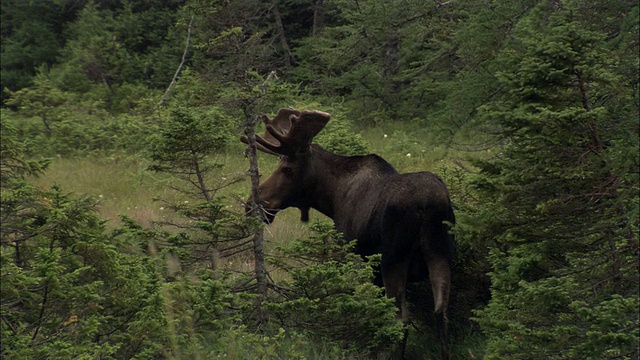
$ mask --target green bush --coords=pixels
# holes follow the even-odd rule
[[[338,154],[347,156],[358,155],[366,155],[369,151],[369,145],[362,135],[354,131],[346,120],[344,120],[339,117],[334,117],[328,124],[326,128],[315,138],[315,141],[327,150]]]
[[[383,290],[372,283],[375,265],[379,262],[379,256],[371,257],[365,260],[352,252],[356,242],[345,243],[341,235],[328,223],[316,222],[311,225],[311,230],[315,233],[308,239],[299,239],[291,244],[281,248],[288,260],[276,261],[276,265],[288,271],[292,279],[279,284],[282,289],[282,297],[267,303],[266,306],[272,313],[273,318],[285,328],[309,333],[325,342],[333,343],[356,354],[370,354],[388,350],[403,337],[403,324],[396,319],[396,308],[392,300],[382,296]]]
[[[7,103],[17,110],[3,110],[3,117],[7,116],[14,119],[18,125],[20,141],[32,143],[28,156],[83,156],[97,152],[125,151],[130,152],[140,151],[147,144],[147,139],[156,126],[149,123],[144,115],[129,114],[113,115],[107,111],[104,101],[97,99],[81,99],[71,93],[63,91],[54,86],[45,73],[40,73],[35,77],[33,86],[12,93]],[[133,102],[145,102],[139,97],[128,97]]]

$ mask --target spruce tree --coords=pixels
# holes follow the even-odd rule
[[[0,317],[0,357],[11,359],[116,358],[129,359],[138,355],[159,355],[166,340],[165,323],[155,264],[144,254],[122,250],[146,247],[146,239],[142,239],[129,228],[122,228],[110,232],[96,210],[96,199],[89,197],[75,197],[62,191],[57,185],[44,190],[29,183],[31,177],[41,175],[49,161],[32,161],[24,155],[29,152],[29,145],[21,139],[17,128],[4,112],[0,120],[1,139],[0,164],[0,271]]]
[[[488,336],[488,358],[500,359],[599,358],[637,358],[638,320],[638,121],[637,96],[627,79],[619,74],[621,60],[626,54],[608,46],[603,34],[588,30],[584,23],[574,20],[569,3],[565,9],[552,2],[539,6],[520,22],[515,32],[517,42],[503,53],[508,69],[498,75],[506,91],[504,96],[481,109],[487,126],[501,134],[501,146],[496,157],[478,164],[481,171],[473,182],[487,203],[476,219],[480,223],[476,235],[491,237],[496,245],[490,252],[492,288],[492,299],[487,307],[477,312],[477,320]]]

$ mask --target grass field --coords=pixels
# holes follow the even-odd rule
[[[161,201],[153,200],[158,198],[185,201],[190,199],[176,199],[171,187],[176,182],[170,176],[148,171],[149,161],[139,156],[132,155],[123,157],[54,158],[48,171],[40,178],[34,180],[34,184],[47,188],[53,184],[59,184],[64,191],[79,195],[90,195],[100,200],[99,211],[102,217],[109,220],[108,226],[118,226],[120,214],[127,215],[144,226],[150,226],[157,221],[170,219],[177,216],[166,209]],[[461,155],[443,146],[431,147],[427,136],[422,136],[419,130],[407,128],[384,129],[380,128],[367,128],[360,131],[369,144],[370,151],[384,157],[401,172],[422,171],[426,170],[438,173],[442,166],[451,165],[454,156]],[[298,209],[288,209],[279,214],[275,222],[265,229],[265,250],[269,253],[275,246],[309,235],[308,225],[299,221]],[[213,175],[210,181],[215,184],[223,178],[233,178],[247,172],[248,160],[244,158],[242,145],[236,145],[224,155],[218,155],[216,161],[224,165],[219,173]],[[482,338],[472,330],[458,329],[452,333],[453,349],[456,358],[473,358],[482,353]],[[437,354],[437,342],[428,334],[419,334],[412,328],[408,349],[410,358],[427,359]],[[240,200],[248,197],[250,185],[249,180],[245,179],[221,190],[218,195],[223,196],[228,206],[237,207],[237,211],[242,211],[243,205]],[[253,267],[251,256],[244,255],[226,259],[222,266],[242,271],[251,271]],[[260,170],[264,179],[276,165],[277,157],[260,154]],[[321,214],[312,210],[311,219],[327,219]],[[424,353],[425,346],[430,350]]]
[[[119,224],[118,215],[123,214],[129,216],[145,226],[172,215],[165,210],[163,204],[153,199],[168,199],[176,196],[169,186],[175,184],[175,180],[165,174],[148,171],[149,161],[140,156],[131,155],[119,157],[112,156],[104,157],[69,158],[59,157],[53,159],[49,168],[43,176],[34,180],[35,184],[45,188],[58,183],[65,191],[80,195],[92,195],[100,200],[99,212],[114,225]],[[433,147],[414,129],[396,128],[388,130],[379,127],[362,129],[360,132],[369,144],[370,151],[384,157],[401,172],[422,171],[426,170],[437,172],[440,166],[450,161],[451,152],[444,146]],[[223,178],[235,178],[247,172],[249,166],[241,145],[235,145],[226,154],[216,155],[216,162],[223,164],[221,171],[208,180],[215,185]],[[298,221],[299,215],[296,209],[289,209],[282,212],[268,230],[271,235],[286,239],[305,233],[306,226]],[[236,198],[245,198],[249,194],[250,184],[246,178],[220,191],[230,206],[242,206]],[[265,179],[277,163],[277,157],[260,153],[260,172]],[[324,218],[322,214],[312,211],[312,217]]]

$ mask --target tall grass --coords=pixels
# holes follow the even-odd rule
[[[134,158],[118,161],[108,158],[91,158],[57,158],[53,160],[49,169],[42,177],[34,179],[34,183],[42,187],[47,187],[57,183],[66,191],[79,195],[89,195],[94,197],[100,202],[99,210],[103,218],[108,219],[117,224],[118,215],[125,214],[147,226],[154,220],[161,219],[164,215],[162,206],[152,199],[167,195],[170,179],[146,171],[146,165],[143,160]]]

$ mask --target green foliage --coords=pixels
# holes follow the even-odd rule
[[[42,1],[35,1],[3,0],[2,5],[2,55],[2,98],[3,104],[9,92],[15,91],[30,85],[33,77],[42,66],[50,66],[55,63],[63,42],[60,32],[64,26],[63,22],[73,17],[73,10],[66,8],[60,2]]]
[[[2,189],[11,185],[12,182],[23,180],[28,176],[37,176],[41,174],[45,171],[49,163],[49,159],[37,160],[31,160],[26,158],[26,154],[30,153],[30,144],[18,140],[18,130],[12,120],[8,110],[2,109],[0,117],[0,133],[3,135],[0,138],[0,185]]]
[[[79,12],[77,19],[69,24],[67,32],[68,39],[61,53],[61,61],[51,68],[52,78],[56,84],[66,91],[70,91],[85,97],[100,96],[112,111],[120,110],[118,100],[123,98],[121,85],[126,84],[138,85],[143,84],[152,88],[163,88],[168,86],[172,75],[180,62],[182,51],[183,34],[170,33],[171,26],[175,22],[176,14],[172,4],[158,4],[148,3],[135,6],[125,3],[118,12],[102,7],[90,0]],[[114,99],[116,107],[110,108]],[[179,40],[174,38],[179,35]]]
[[[238,180],[226,178],[219,173],[222,165],[216,161],[215,156],[226,148],[231,138],[231,119],[216,108],[202,109],[196,111],[182,107],[173,108],[152,139],[148,155],[152,163],[148,168],[153,171],[168,173],[181,182],[174,187],[177,196],[161,199],[168,209],[180,215],[179,219],[162,221],[161,224],[183,229],[177,234],[166,234],[167,245],[161,251],[175,255],[183,265],[191,265],[205,261],[215,268],[218,257],[233,254],[247,249],[246,237],[250,234],[245,218],[240,214],[236,214],[223,204],[222,199],[216,195],[219,190]]]
[[[180,62],[187,32],[184,18],[189,16],[179,9],[184,5],[185,1],[147,1],[134,3],[124,2],[120,4],[114,15],[113,33],[118,42],[122,57],[117,60],[119,64],[117,76],[113,80],[119,84],[133,83],[137,85],[143,85],[152,89],[166,89]],[[116,95],[121,91],[115,90]]]
[[[601,358],[600,353],[604,357],[614,357],[619,355],[623,349],[633,349],[637,344],[637,340],[640,335],[637,320],[637,310],[640,305],[637,297],[625,297],[615,294],[609,299],[595,305],[582,301],[576,301],[571,304],[572,309],[577,315],[575,320],[580,323],[580,328],[587,329],[586,338],[583,343],[575,347],[569,355],[573,357],[588,358]],[[625,329],[621,333],[620,329]]]
[[[71,93],[84,102],[101,100],[106,108],[115,113],[125,112],[130,110],[153,89],[166,88],[180,61],[185,34],[183,27],[174,25],[179,14],[175,9],[181,4],[177,2],[152,1],[133,5],[117,2],[108,7],[105,2],[79,1],[74,3],[43,1],[20,2],[8,0],[3,5],[2,53],[3,105],[10,93],[32,85],[33,78],[41,68],[51,72],[51,78],[56,87]],[[136,94],[131,93],[131,87],[136,88]]]
[[[352,252],[356,242],[346,243],[330,224],[315,221],[310,227],[314,233],[309,239],[300,239],[281,249],[287,260],[277,261],[277,265],[288,271],[292,279],[281,284],[283,298],[266,304],[275,319],[285,327],[307,332],[345,348],[349,348],[358,353],[375,353],[389,349],[403,337],[403,325],[395,318],[396,308],[392,301],[382,296],[382,289],[372,284],[373,270],[379,260],[379,256],[365,260]]]
[[[586,30],[582,23],[572,20],[571,9],[551,10],[542,4],[520,23],[516,49],[505,49],[511,68],[498,74],[509,95],[481,109],[487,121],[501,130],[504,144],[495,158],[478,163],[481,172],[472,182],[481,197],[496,204],[482,207],[477,216],[479,227],[476,233],[491,237],[497,244],[490,252],[492,289],[491,303],[477,313],[477,320],[489,337],[487,358],[568,358],[637,357],[638,319],[629,309],[637,304],[638,280],[638,259],[633,253],[637,251],[638,219],[628,216],[636,211],[638,180],[624,181],[638,172],[638,140],[629,138],[628,133],[638,131],[637,112],[622,105],[638,95],[624,89],[624,80],[617,73],[608,51],[602,47],[601,34]],[[619,151],[635,153],[631,157],[619,156]],[[616,323],[603,319],[617,317]]]
[[[207,165],[203,163],[207,157],[223,150],[231,139],[231,125],[230,120],[223,112],[216,108],[193,110],[179,107],[172,110],[166,121],[161,126],[155,138],[151,143],[150,158],[154,163],[150,169],[156,171],[163,171],[187,176],[192,174],[196,175],[199,170],[202,176],[214,169],[215,165]],[[196,170],[193,166],[202,167]]]
[[[483,0],[424,2],[353,0],[267,2],[237,1],[2,1],[2,129],[0,162],[2,194],[2,356],[32,358],[55,356],[62,358],[259,357],[309,358],[344,357],[342,347],[354,346],[360,354],[377,349],[397,331],[376,288],[366,285],[368,263],[351,257],[327,229],[293,244],[281,266],[290,278],[271,312],[280,320],[265,325],[261,334],[238,316],[249,304],[230,294],[226,280],[201,268],[216,268],[216,258],[245,251],[250,244],[244,237],[251,228],[217,192],[237,179],[224,179],[218,159],[225,152],[240,152],[236,139],[241,121],[285,107],[329,109],[334,118],[316,140],[327,149],[346,155],[363,154],[376,147],[401,170],[422,170],[436,162],[451,191],[457,212],[455,274],[451,305],[452,329],[468,326],[468,313],[492,300],[475,318],[488,338],[488,358],[637,358],[637,247],[640,207],[638,176],[638,4],[630,0],[488,2]],[[178,193],[164,192],[163,207],[176,211],[160,221],[173,227],[146,229],[123,217],[124,226],[107,228],[95,212],[96,200],[32,186],[28,181],[46,170],[46,156],[95,156],[105,153],[115,159],[139,153],[150,154],[153,169],[178,176]],[[474,165],[449,163],[452,145],[481,139],[500,146],[474,153]],[[383,125],[389,137],[369,145],[350,127],[354,124]],[[186,51],[183,67],[163,106],[158,105]],[[328,343],[319,356],[306,351],[319,337]]]
[[[94,83],[100,86],[109,86],[112,77],[116,75],[114,67],[118,67],[117,63],[123,56],[123,50],[112,33],[113,25],[113,18],[110,12],[105,10],[99,10],[93,1],[89,1],[85,7],[79,12],[77,20],[73,22],[69,28],[69,39],[65,47],[61,52],[66,61],[62,65],[52,68],[53,79],[62,89],[78,93],[86,93],[91,91]]]
[[[53,133],[52,125],[62,122],[67,115],[65,106],[71,101],[71,95],[55,87],[45,73],[42,71],[34,78],[34,87],[23,89],[11,94],[11,98],[6,104],[17,107],[21,111],[21,115],[28,117],[35,117],[42,121],[44,128],[44,133],[49,136]]]
[[[280,328],[267,335],[253,332],[245,326],[242,325],[229,328],[219,340],[220,349],[214,352],[216,358],[247,359],[268,359],[272,358],[287,359],[308,359],[313,358],[306,355],[306,349],[309,345],[304,337],[295,334]]]
[[[34,85],[12,93],[6,104],[18,108],[16,112],[5,111],[6,116],[14,118],[22,138],[32,144],[28,154],[41,156],[70,155],[86,155],[96,152],[103,152],[127,150],[133,151],[141,149],[145,144],[144,139],[149,131],[145,125],[146,119],[133,113],[114,116],[108,113],[102,100],[80,100],[72,93],[60,90],[51,81],[44,71],[34,77]],[[134,98],[126,102],[139,100]]]
[[[154,244],[163,238],[161,234],[141,227],[129,219],[123,218],[124,226],[109,231],[96,211],[96,201],[90,197],[73,197],[54,185],[49,191],[36,188],[22,180],[25,175],[36,174],[42,170],[42,164],[24,160],[23,148],[16,146],[16,132],[3,116],[2,224],[0,263],[2,276],[0,309],[3,319],[0,328],[3,340],[0,351],[3,357],[39,359],[58,358],[88,358],[103,357],[129,359],[148,359],[174,354],[188,356],[202,354],[203,344],[200,339],[213,339],[235,320],[228,310],[231,303],[238,304],[219,280],[215,280],[210,272],[199,273],[197,278],[176,277],[168,257],[166,263],[156,253]],[[169,281],[160,274],[171,274],[176,281]]]
[[[2,287],[2,354],[12,358],[24,358],[43,359],[52,357],[111,356],[127,358],[153,345],[146,339],[159,336],[157,318],[139,319],[146,307],[153,306],[153,298],[158,289],[154,284],[153,267],[144,266],[149,263],[138,256],[119,252],[94,209],[94,201],[89,198],[72,199],[57,188],[45,192],[23,184],[9,191],[3,191],[2,253],[0,262],[3,276]],[[137,325],[144,330],[136,332],[133,328]],[[149,312],[157,313],[157,308]]]
[[[210,342],[217,342],[218,338],[224,336],[224,332],[236,322],[234,314],[228,310],[232,305],[237,306],[239,305],[222,281],[213,279],[210,272],[202,272],[193,277],[181,276],[174,281],[162,284],[161,294],[164,300],[166,319],[166,329],[171,346],[170,351],[165,356],[177,358],[185,357],[190,358],[209,358],[212,350],[208,348]]]
[[[313,140],[327,150],[338,154],[347,156],[360,155],[365,155],[369,153],[369,146],[368,144],[361,134],[355,133],[346,121],[339,118],[333,117],[326,128]]]
[[[360,121],[374,122],[387,116],[387,112],[396,114],[401,104],[398,94],[401,82],[399,78],[400,62],[399,50],[402,39],[397,28],[397,23],[414,23],[407,18],[415,17],[416,13],[421,14],[426,11],[415,4],[387,2],[383,3],[372,1],[357,2],[351,1],[330,2],[328,8],[341,8],[336,14],[335,25],[325,27],[318,36],[305,38],[297,51],[303,65],[295,70],[295,76],[305,82],[309,90],[322,95],[335,96],[348,95],[351,100],[349,108],[351,118]]]

